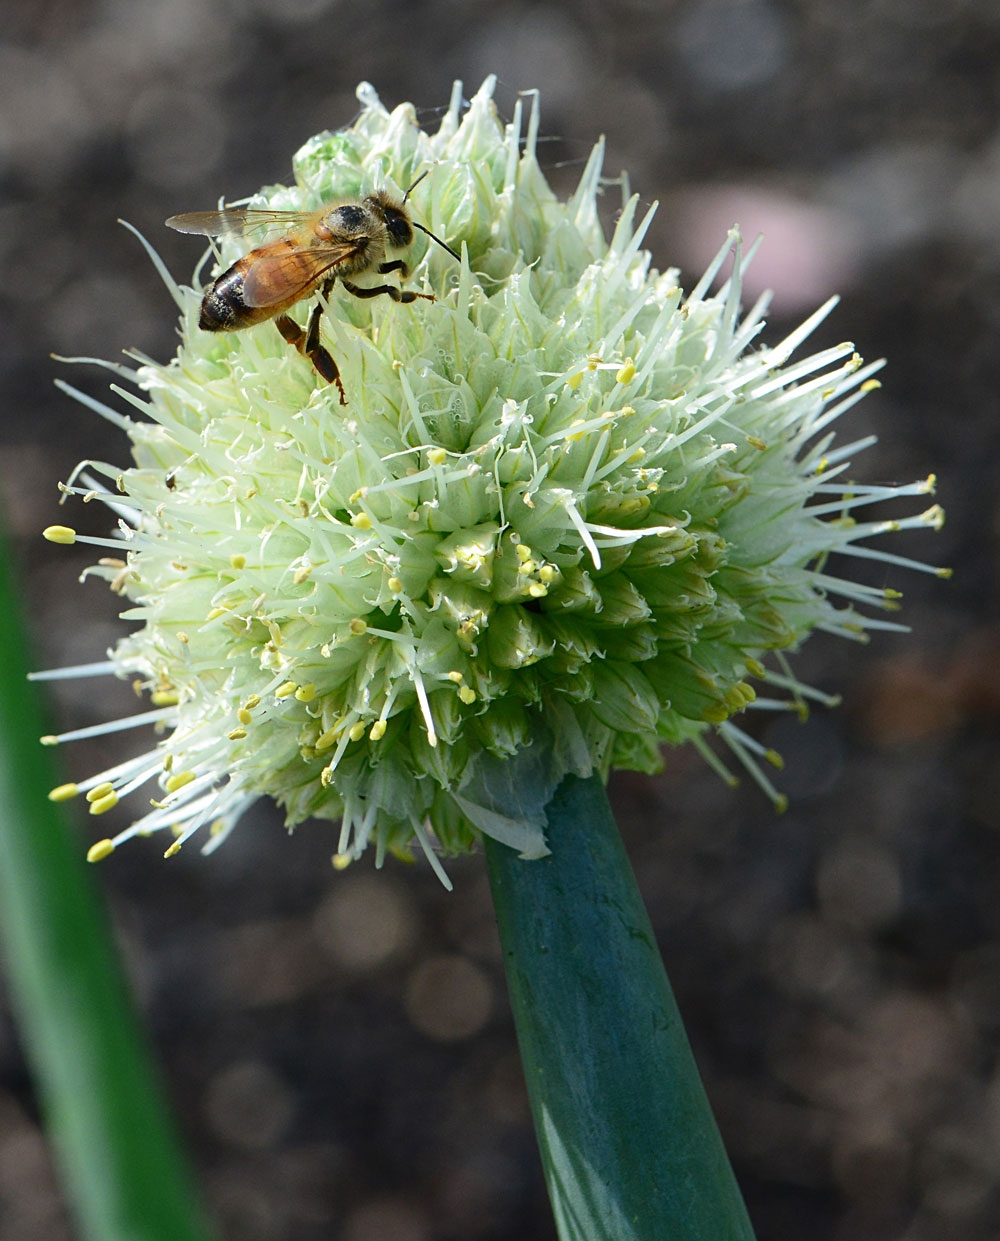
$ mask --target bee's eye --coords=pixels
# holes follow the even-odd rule
[[[413,239],[413,230],[407,218],[400,212],[390,209],[385,211],[385,221],[390,245],[396,248],[404,248],[409,246]]]

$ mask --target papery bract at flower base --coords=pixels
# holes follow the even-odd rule
[[[693,742],[721,769],[705,738],[714,729],[780,805],[756,761],[765,752],[730,721],[757,698],[751,679],[776,688],[792,710],[823,696],[797,683],[781,656],[818,628],[857,639],[869,628],[895,628],[854,608],[892,609],[896,593],[853,583],[826,567],[830,551],[924,567],[856,544],[886,530],[939,522],[938,508],[895,522],[858,523],[855,511],[878,500],[928,493],[932,481],[902,487],[852,486],[839,479],[864,442],[834,446],[831,424],[876,383],[849,343],[791,360],[832,302],[776,347],[755,347],[765,305],[740,315],[741,240],[733,232],[704,279],[688,294],[640,248],[650,216],[628,199],[608,243],[597,215],[602,150],[599,143],[570,202],[557,201],[536,163],[537,96],[522,136],[522,104],[506,127],[498,120],[489,79],[464,111],[459,87],[436,135],[419,129],[411,104],[387,112],[369,86],[358,88],[363,111],[350,129],[313,138],[295,157],[296,186],[265,190],[252,205],[304,209],[385,187],[395,192],[429,169],[411,199],[414,216],[464,255],[460,265],[420,233],[409,255],[412,288],[435,293],[435,302],[360,301],[333,289],[323,338],[338,361],[349,405],[268,324],[222,336],[198,329],[199,291],[168,282],[182,312],[183,341],[173,362],[125,372],[142,394],[121,393],[144,415],[138,422],[87,400],[129,433],[135,465],[90,467],[119,485],[103,496],[121,518],[123,558],[93,568],[133,603],[124,616],[141,624],[112,651],[108,671],[140,680],[165,733],[148,754],[81,784],[97,813],[155,778],[163,795],[131,828],[91,851],[97,858],[134,833],[172,827],[178,845],[206,824],[218,843],[251,800],[267,794],[283,805],[290,825],[311,817],[343,819],[339,855],[355,856],[374,840],[378,859],[419,842],[437,868],[432,832],[445,852],[467,847],[480,830],[532,857],[545,853],[543,808],[564,774],[657,768],[660,745]],[[731,250],[735,266],[718,293],[709,289]],[[224,242],[219,261],[233,262],[242,243]]]

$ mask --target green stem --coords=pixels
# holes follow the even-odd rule
[[[520,1047],[546,1178],[561,1241],[752,1241],[752,1230],[698,1073],[657,947],[600,779],[565,778],[547,810],[550,857],[524,862],[509,848],[487,838],[486,855]]]
[[[144,1044],[126,994],[103,913],[79,845],[69,834],[62,813],[45,796],[54,781],[53,763],[37,740],[44,729],[36,696],[26,680],[26,662],[6,557],[0,554],[0,611],[5,621],[0,651],[0,904],[6,972],[18,1014],[23,1047],[36,1078],[49,1132],[82,1234],[93,1241],[207,1241],[209,1233],[194,1196]]]

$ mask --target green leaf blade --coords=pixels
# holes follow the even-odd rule
[[[56,778],[50,754],[37,741],[45,730],[34,689],[27,681],[27,660],[7,558],[0,556],[0,608],[6,623],[0,650],[0,944],[24,1050],[36,1081],[47,1129],[81,1233],[89,1241],[209,1241],[210,1233],[177,1143],[155,1071],[128,996],[96,888],[60,808],[46,798]]]

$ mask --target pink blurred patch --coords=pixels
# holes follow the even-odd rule
[[[763,190],[746,185],[694,186],[677,194],[666,209],[671,229],[670,259],[681,266],[685,288],[692,285],[716,253],[730,227],[738,223],[746,247],[761,233],[763,241],[744,277],[744,303],[753,302],[765,289],[773,291],[772,308],[777,315],[794,315],[811,310],[833,293],[843,292],[853,284],[860,266],[862,248],[860,236],[850,217],[831,208],[809,204],[778,190]]]

